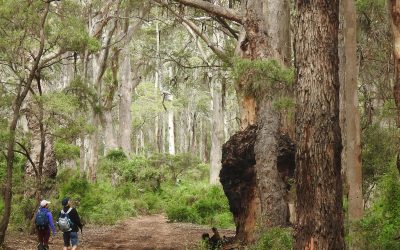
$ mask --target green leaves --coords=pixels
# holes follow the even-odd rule
[[[236,58],[234,61],[233,76],[241,87],[244,87],[244,91],[246,95],[258,97],[271,96],[283,91],[284,93],[288,87],[292,86],[294,79],[294,71],[281,65],[280,63],[273,59],[263,60],[252,60]]]
[[[62,1],[62,2],[57,14],[53,15],[50,21],[49,20],[51,31],[51,36],[50,40],[56,42],[59,47],[66,51],[70,51],[83,52],[87,49],[90,53],[98,51],[100,48],[100,42],[94,38],[89,36],[83,14],[84,13],[82,5],[75,1]]]
[[[358,225],[359,226],[358,239],[354,240],[362,241],[365,249],[385,249],[389,250],[394,249],[400,249],[400,241],[395,239],[400,236],[400,181],[398,172],[393,163],[387,174],[384,175],[379,182],[374,192],[376,196],[376,199],[371,208],[367,210],[365,215]]]

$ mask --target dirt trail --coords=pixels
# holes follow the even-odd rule
[[[90,250],[91,249],[109,249],[156,250],[185,250],[196,249],[201,237],[202,233],[207,232],[212,235],[210,228],[187,223],[168,223],[164,215],[151,215],[147,216],[142,216],[128,219],[114,226],[95,227],[93,226],[84,227],[83,236],[79,233],[80,249]],[[30,250],[36,249],[36,237],[15,233],[7,237],[6,243],[7,249]],[[50,249],[62,249],[62,236],[59,232],[50,244]],[[220,230],[220,235],[233,236],[234,230]]]

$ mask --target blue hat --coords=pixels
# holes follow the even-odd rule
[[[62,200],[62,204],[63,206],[67,206],[68,204],[69,198],[65,197],[67,198],[65,198]]]

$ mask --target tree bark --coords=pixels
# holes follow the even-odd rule
[[[117,149],[118,147],[116,132],[114,127],[113,114],[112,109],[110,106],[109,108],[105,108],[102,113],[102,121],[104,133],[104,154],[106,155],[110,150]]]
[[[121,56],[120,72],[121,78],[120,92],[119,113],[119,145],[126,155],[129,156],[131,152],[131,145],[132,123],[131,105],[132,103],[132,94],[134,87],[131,74],[131,64],[129,50],[129,46],[122,49]]]
[[[400,0],[390,0],[390,11],[392,22],[393,41],[393,45],[394,51],[393,51],[395,70],[395,75],[393,93],[397,111],[397,127],[400,128]],[[397,159],[397,167],[400,173],[400,148],[398,148]]]
[[[261,215],[259,219],[261,231],[266,229],[278,226],[286,226],[289,222],[289,216],[288,205],[286,199],[287,193],[286,186],[278,171],[278,142],[280,122],[278,118],[278,114],[274,111],[273,105],[271,100],[265,99],[260,103],[262,108],[257,112],[258,128],[254,149],[256,163],[255,168],[257,179],[257,185],[260,197]]]
[[[289,216],[288,207],[286,201],[286,192],[284,182],[279,176],[277,165],[277,139],[281,126],[280,116],[273,109],[273,103],[275,99],[275,93],[271,93],[270,97],[264,96],[256,100],[255,95],[246,95],[245,90],[253,82],[239,81],[237,87],[237,91],[240,104],[242,113],[242,129],[253,123],[256,118],[259,129],[258,129],[256,141],[254,148],[256,163],[255,167],[257,191],[257,197],[260,201],[255,215],[256,220],[259,224],[259,230],[264,230],[271,227],[286,225],[289,221]],[[240,35],[237,52],[242,58],[251,60],[270,59],[277,60],[283,67],[289,65],[290,57],[289,17],[289,2],[278,0],[248,0],[243,3],[244,19],[243,26],[244,32]],[[256,228],[249,228],[248,235],[256,233]],[[271,84],[266,80],[265,85]]]
[[[258,126],[249,126],[246,130],[237,132],[223,145],[222,164],[222,169],[220,175],[222,185],[227,196],[232,214],[233,214],[236,226],[236,239],[242,242],[252,242],[256,237],[253,230],[260,224],[255,214],[260,214],[261,207],[256,180],[256,171],[255,166],[256,162],[255,147],[257,143],[258,130]],[[284,182],[288,190],[290,187],[289,179],[294,177],[295,160],[295,146],[289,137],[282,133],[277,139],[278,148],[264,148],[267,155],[269,150],[271,150],[278,155],[277,164],[280,177]]]
[[[341,149],[341,136],[339,124],[339,101],[338,50],[339,0],[326,1],[320,0],[315,1],[297,0],[296,5],[298,14],[295,53],[295,61],[297,69],[296,110],[296,139],[297,145],[296,160],[297,220],[295,249],[344,249],[344,242],[341,165],[340,159]]]
[[[343,68],[342,72],[344,75],[343,88],[343,100],[340,100],[343,104],[342,114],[343,118],[342,134],[343,148],[342,156],[345,160],[342,164],[346,176],[348,203],[348,217],[350,222],[354,222],[360,220],[363,214],[362,172],[361,155],[361,141],[360,136],[361,132],[360,125],[360,114],[358,108],[358,69],[357,65],[356,12],[355,1],[351,0],[342,0],[344,23],[344,56],[343,60],[340,64]],[[350,237],[354,234],[354,225],[350,225],[349,231]],[[351,249],[357,249],[355,245],[350,245]]]

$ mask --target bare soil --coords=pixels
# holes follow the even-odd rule
[[[186,223],[169,223],[164,215],[147,215],[128,219],[113,226],[90,226],[84,227],[83,234],[79,233],[79,249],[110,249],[155,250],[175,250],[198,249],[202,233],[208,233],[212,235],[211,229],[207,227]],[[23,233],[11,233],[6,240],[6,249],[31,250],[37,249],[36,235],[27,235]],[[61,232],[57,232],[56,236],[52,238],[50,245],[50,249],[62,249],[63,245]],[[219,230],[221,235],[229,237],[234,235],[234,230]]]

